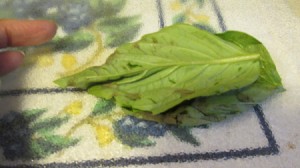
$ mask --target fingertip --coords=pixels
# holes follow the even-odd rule
[[[35,32],[34,34],[32,31],[31,36],[31,40],[27,41],[27,43],[30,43],[26,45],[39,45],[44,43],[52,39],[55,35],[57,31],[57,25],[54,21],[50,20],[31,20],[33,21],[28,21],[27,23],[31,22],[31,25],[26,28],[28,28]],[[22,43],[25,44],[26,44],[26,42]],[[30,32],[29,30],[26,32]],[[27,39],[29,38],[28,36]],[[24,39],[26,39],[25,37]],[[24,29],[25,31],[25,28]]]
[[[42,20],[38,21],[36,21],[41,23],[37,23],[43,28],[40,28],[44,30],[45,37],[45,41],[47,41],[51,39],[55,36],[57,29],[58,26],[57,26],[56,22],[55,22],[51,20]]]
[[[0,53],[0,76],[2,76],[12,71],[13,71],[18,68],[22,64],[24,56],[24,53],[19,51],[8,51]]]

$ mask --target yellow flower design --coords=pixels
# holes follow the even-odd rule
[[[51,54],[48,54],[44,55],[38,56],[37,61],[38,66],[43,67],[48,67],[53,65],[54,63],[54,59],[52,55]]]
[[[181,9],[182,7],[181,3],[179,1],[175,1],[171,3],[171,9],[175,11],[177,11]]]
[[[196,21],[201,22],[208,23],[210,18],[208,17],[210,16],[204,15],[195,15],[194,13],[193,18],[195,18]]]
[[[93,30],[95,29],[94,27],[92,31],[91,29],[91,33],[94,35],[96,44],[97,46],[95,51],[90,55],[86,58],[90,58],[83,64],[79,63],[81,65],[77,65],[78,63],[76,57],[70,54],[65,54],[62,56],[62,60],[61,63],[65,69],[66,71],[60,74],[63,76],[65,76],[80,72],[94,64],[96,61],[96,60],[100,59],[102,54],[105,49],[103,45],[101,33],[98,31]]]
[[[101,147],[105,146],[111,143],[114,139],[115,138],[113,132],[111,128],[105,125],[96,125],[94,126],[96,133],[96,137],[98,142]]]
[[[75,115],[77,115],[81,113],[83,107],[83,103],[80,101],[75,101],[73,102],[67,106],[65,107],[63,111],[68,114]]]
[[[62,57],[61,63],[66,70],[73,70],[76,66],[77,64],[77,60],[75,56],[71,54],[64,54]]]
[[[24,65],[29,65],[33,64],[38,66],[39,67],[43,68],[52,66],[54,63],[55,62],[54,59],[53,53],[51,49],[46,47],[40,47],[42,48],[37,48],[32,51],[31,51],[26,55],[30,55],[27,57],[25,57]]]
[[[179,22],[183,22],[187,23],[192,24],[196,23],[209,24],[210,18],[210,17],[204,14],[202,14],[200,9],[199,4],[198,5],[196,1],[188,1],[183,3],[178,0],[176,0],[170,3],[170,9],[174,11],[180,11],[174,16],[180,16],[185,18]]]

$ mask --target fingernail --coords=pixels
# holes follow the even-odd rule
[[[17,53],[18,51],[21,55],[25,56],[25,52],[23,51],[18,50]]]

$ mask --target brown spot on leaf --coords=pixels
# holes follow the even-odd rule
[[[152,39],[153,44],[154,43],[158,43],[157,39],[153,38]]]
[[[253,102],[253,100],[247,95],[241,93],[237,95],[237,99],[242,102]]]
[[[185,96],[195,93],[193,90],[183,89],[178,89],[174,92],[177,93],[179,93],[181,96]]]
[[[127,92],[126,97],[132,100],[137,100],[141,98],[139,94],[137,93],[128,93]]]
[[[139,47],[138,43],[134,43],[133,46],[134,48],[139,49],[140,49],[140,45]]]
[[[173,84],[176,84],[176,81],[172,79],[168,78],[168,81]]]
[[[157,104],[157,101],[153,100],[155,99],[150,98],[149,99],[152,103]]]
[[[143,67],[141,65],[129,62],[128,64],[127,62],[127,67],[131,69],[139,67]]]

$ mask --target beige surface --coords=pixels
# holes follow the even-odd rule
[[[295,14],[299,17],[300,17],[300,1],[298,0],[288,0],[288,3],[291,8]]]
[[[163,167],[212,168],[250,168],[254,167],[261,168],[300,168],[300,141],[299,134],[300,106],[299,102],[300,98],[300,63],[299,59],[300,29],[300,11],[299,0],[216,0],[219,6],[227,28],[247,32],[262,41],[271,54],[282,78],[287,91],[267,101],[262,105],[266,119],[280,148],[279,154],[273,155],[249,157],[245,158],[210,160],[200,160],[195,162],[175,163],[164,163],[156,165],[148,164],[139,167],[159,168]],[[123,157],[123,158],[145,156],[160,156],[165,154],[188,153],[198,153],[234,150],[238,149],[263,147],[267,146],[267,140],[262,131],[254,112],[246,112],[230,120],[215,124],[208,129],[196,129],[191,132],[201,142],[201,146],[195,146],[181,142],[169,133],[162,137],[157,138],[151,137],[156,143],[154,147],[136,148],[130,148],[120,143],[120,142],[109,128],[112,124],[109,119],[95,118],[96,124],[85,124],[74,132],[72,136],[82,138],[79,144],[40,160],[34,160],[33,163],[74,162],[85,160],[109,159]],[[12,109],[17,111],[33,108],[47,108],[48,111],[44,117],[57,116],[60,112],[71,111],[78,102],[82,112],[78,114],[74,112],[70,121],[55,131],[59,134],[68,134],[69,128],[77,124],[89,115],[96,101],[94,97],[80,93],[68,93],[64,94],[32,95],[25,95],[17,97],[5,97],[0,102],[0,116]],[[55,86],[52,82],[64,69],[58,54],[53,57],[42,57],[36,62],[42,65],[25,69],[25,73],[22,69],[4,78],[2,89],[6,90],[33,87],[39,88]],[[166,25],[171,24],[174,16],[183,10],[203,22],[207,22],[214,27],[218,26],[218,21],[211,4],[212,0],[207,0],[207,5],[199,12],[196,5],[180,6],[179,0],[162,0],[163,8],[165,12]],[[123,12],[125,16],[140,14],[143,21],[143,26],[139,35],[159,30],[159,24],[157,17],[156,5],[154,0],[141,1],[130,0]],[[79,53],[70,53],[81,64],[84,60],[85,56],[97,49],[97,45],[92,45]],[[21,163],[16,161],[7,161],[4,157],[0,148],[0,163],[9,165]],[[102,143],[99,133],[93,130],[110,130],[105,132],[108,143]],[[113,51],[110,49],[103,52],[104,57]],[[28,164],[33,162],[28,159]],[[47,79],[43,75],[47,73]],[[134,165],[128,167],[138,167]],[[111,136],[113,140],[109,141]],[[187,2],[195,2],[193,0]]]

